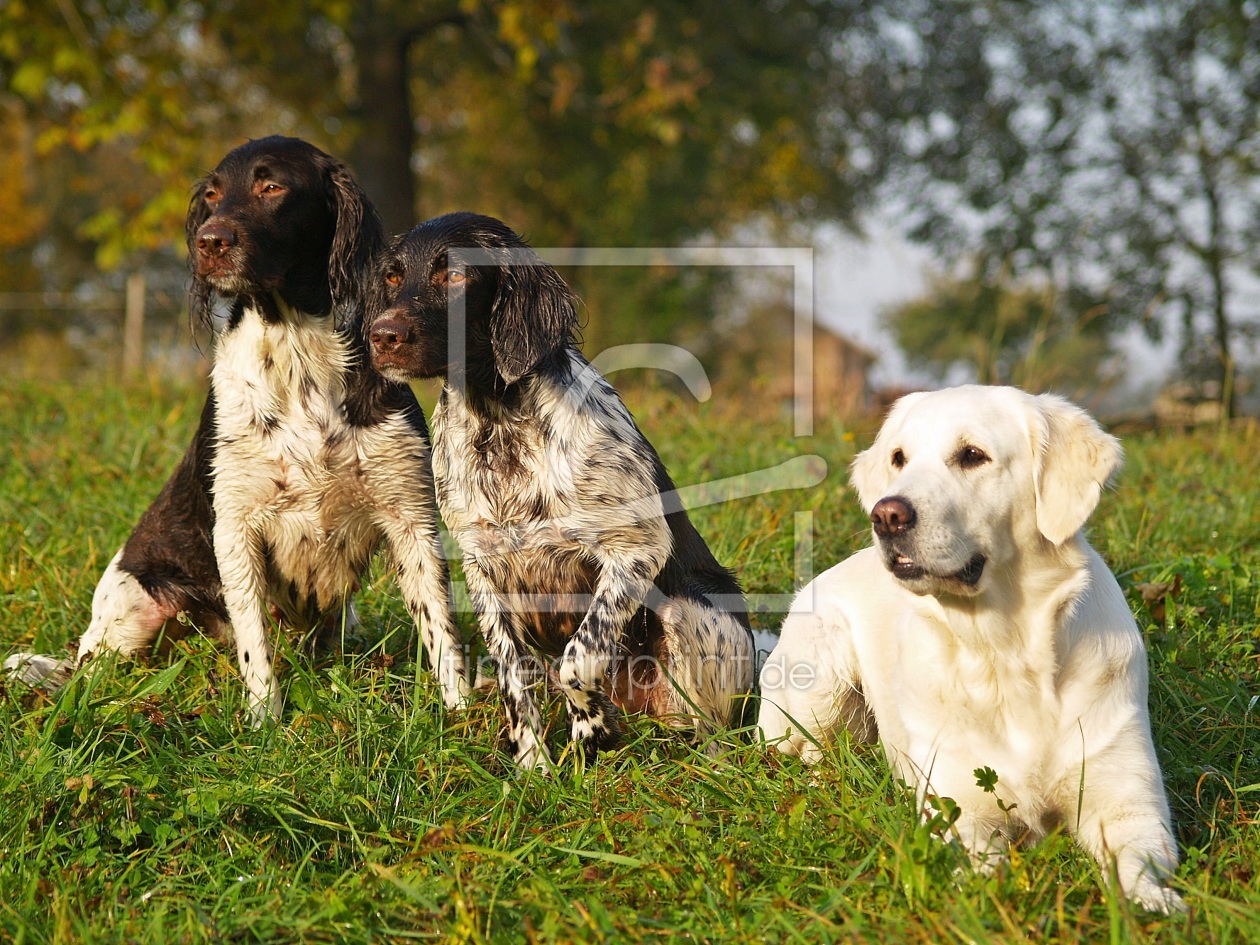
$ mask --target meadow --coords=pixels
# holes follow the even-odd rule
[[[0,940],[15,942],[641,942],[1260,942],[1260,428],[1241,422],[1229,429],[1129,436],[1126,468],[1092,520],[1091,538],[1119,576],[1149,645],[1153,727],[1184,859],[1175,883],[1192,908],[1167,918],[1135,910],[1108,890],[1095,863],[1063,835],[1021,850],[994,876],[972,874],[941,820],[922,824],[876,748],[840,743],[814,768],[762,751],[748,730],[721,736],[715,758],[647,720],[633,721],[624,747],[593,759],[565,751],[552,778],[514,775],[502,750],[501,710],[493,696],[460,713],[448,713],[415,655],[414,637],[385,562],[376,565],[362,592],[363,629],[335,655],[311,660],[280,642],[286,709],[282,725],[257,732],[242,726],[241,689],[232,655],[194,634],[141,665],[126,663],[74,682],[54,698],[0,683]],[[21,648],[60,653],[85,628],[96,578],[182,454],[196,421],[205,389],[152,382],[128,387],[7,380],[0,390],[0,655]],[[633,390],[626,399],[680,485],[707,482],[814,455],[827,463],[821,484],[702,506],[692,516],[720,560],[736,568],[758,602],[757,629],[777,630],[783,599],[815,572],[865,544],[869,529],[847,484],[846,464],[874,431],[820,417],[813,437],[795,438],[785,413],[721,395],[702,406],[664,389]]]

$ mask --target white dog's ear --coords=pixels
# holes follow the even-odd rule
[[[1036,517],[1039,531],[1055,545],[1062,544],[1082,527],[1098,503],[1103,488],[1121,465],[1123,454],[1119,441],[1105,432],[1088,413],[1054,394],[1035,397],[1043,423],[1033,423]]]
[[[900,429],[903,417],[913,405],[924,396],[924,392],[913,392],[898,399],[885,419],[874,443],[866,450],[856,456],[850,467],[850,481],[864,509],[869,510],[886,494],[897,474],[890,461],[888,440]]]
[[[857,493],[860,502],[864,510],[870,510],[879,499],[883,497],[892,480],[891,469],[885,459],[884,452],[878,439],[875,444],[855,457],[850,467],[850,481]]]

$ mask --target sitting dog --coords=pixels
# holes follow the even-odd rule
[[[930,796],[949,796],[960,806],[957,833],[977,864],[1002,857],[1010,841],[1063,826],[1103,864],[1114,858],[1122,892],[1150,910],[1183,909],[1180,897],[1161,883],[1177,866],[1176,849],[1148,717],[1146,656],[1142,638],[1117,581],[1080,532],[1122,457],[1120,446],[1084,412],[1054,395],[1033,396],[1013,388],[969,386],[901,398],[895,405],[872,446],[853,461],[852,482],[873,524],[875,543],[818,577],[798,595],[784,624],[779,644],[761,671],[760,730],[780,750],[814,763],[842,726],[862,742],[879,738],[899,778],[915,786],[921,804]]]
[[[441,513],[462,551],[467,583],[494,663],[509,725],[510,750],[521,767],[545,767],[548,758],[532,686],[542,678],[529,648],[559,660],[551,676],[566,698],[572,738],[598,750],[619,740],[618,708],[649,713],[706,734],[725,724],[753,681],[752,642],[743,595],[732,573],[719,565],[689,519],[656,452],[642,435],[615,391],[575,348],[576,300],[560,277],[499,220],[460,212],[428,221],[392,243],[382,257],[369,327],[374,367],[393,380],[440,376],[446,383],[432,418],[434,471]]]
[[[384,241],[378,214],[344,165],[302,140],[273,136],[238,146],[196,187],[187,218],[186,231],[191,267],[190,314],[212,328],[214,295],[231,310],[215,344],[211,387],[193,442],[173,475],[109,565],[95,591],[91,623],[78,646],[79,663],[103,649],[132,655],[148,649],[163,630],[178,635],[176,616],[235,643],[253,724],[278,715],[281,707],[268,637],[268,614],[295,628],[325,632],[356,617],[349,597],[382,542],[392,551],[404,600],[417,624],[448,707],[467,699],[464,654],[451,614],[449,577],[438,534],[425,418],[410,388],[371,371],[362,326],[364,278]],[[31,684],[68,677],[71,663],[18,654],[5,665]]]

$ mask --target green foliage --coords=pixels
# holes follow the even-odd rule
[[[1001,272],[995,279],[982,275],[984,267],[978,265],[976,274],[962,277],[942,276],[934,278],[923,296],[897,305],[883,315],[898,345],[913,364],[943,380],[958,368],[965,368],[979,383],[1014,384],[1032,390],[1056,389],[1067,392],[1083,389],[1097,390],[1106,380],[1103,365],[1112,352],[1098,310],[1078,318],[1067,311],[1057,291],[1051,286],[1017,285]]]
[[[1129,469],[1093,519],[1092,539],[1119,574],[1150,646],[1152,721],[1185,860],[1177,882],[1194,912],[1170,919],[1135,912],[1107,892],[1091,859],[1062,835],[1020,851],[994,875],[974,874],[951,839],[952,801],[942,797],[924,822],[876,749],[841,742],[814,768],[760,749],[745,732],[722,737],[715,761],[648,720],[634,721],[627,746],[590,762],[567,752],[552,779],[514,776],[502,751],[501,710],[493,698],[451,715],[415,658],[409,621],[388,573],[374,571],[362,592],[366,640],[358,649],[312,663],[280,644],[287,708],[282,725],[260,733],[242,728],[239,680],[230,654],[195,636],[143,665],[119,665],[75,682],[53,701],[11,684],[0,691],[0,939],[19,942],[375,941],[806,941],[937,942],[1254,941],[1260,934],[1255,864],[1260,861],[1260,774],[1255,707],[1260,678],[1260,498],[1255,467],[1260,431],[1240,426],[1227,435],[1139,437],[1128,441]],[[174,465],[196,423],[201,390],[54,387],[0,383],[0,627],[3,646],[58,649],[82,631],[100,571]],[[844,468],[867,438],[824,423],[812,440],[793,439],[787,420],[728,395],[703,405],[651,388],[627,391],[627,400],[680,484],[703,482],[817,452],[831,470],[822,485],[698,508],[696,526],[754,593],[788,593],[803,577],[793,568],[796,514],[811,512],[820,568],[867,543],[869,528],[845,484]],[[780,615],[761,611],[756,626],[772,630]]]
[[[124,263],[170,267],[182,253],[182,221],[190,185],[220,155],[245,137],[277,132],[300,134],[350,159],[394,230],[448,209],[473,209],[501,216],[544,246],[671,246],[768,218],[783,224],[851,218],[857,199],[846,139],[836,127],[836,65],[828,56],[800,54],[844,28],[844,8],[807,2],[591,3],[562,0],[474,0],[467,2],[192,3],[115,0],[84,6],[16,1],[0,8],[0,78],[42,162],[25,183],[50,216],[53,239],[71,243],[106,270]],[[708,320],[723,274],[647,274],[634,270],[603,279],[579,270],[576,287],[608,313],[657,312],[655,330]],[[81,279],[82,266],[67,266],[48,281]],[[58,189],[69,174],[75,183],[68,193]]]
[[[111,0],[81,9],[74,3],[32,3],[16,0],[0,8],[0,80],[34,136],[34,148],[46,165],[35,177],[42,201],[55,213],[66,213],[62,223],[95,248],[96,263],[107,268],[117,265],[127,253],[168,247],[182,241],[181,220],[194,170],[204,168],[207,148],[236,136],[229,126],[238,104],[230,89],[234,74],[198,37],[198,8],[189,4]],[[75,199],[62,204],[49,198],[56,176],[72,169],[80,176]],[[74,159],[80,155],[92,155],[90,170]],[[119,187],[109,186],[116,174]]]
[[[902,212],[909,232],[950,259],[978,253],[989,262],[986,279],[1009,267],[1016,278],[1031,274],[1058,286],[1068,310],[1079,314],[1103,307],[1110,333],[1137,323],[1154,339],[1169,329],[1180,332],[1181,372],[1194,379],[1223,379],[1232,368],[1236,344],[1256,331],[1240,288],[1256,264],[1252,249],[1260,204],[1255,157],[1260,136],[1260,19],[1254,7],[1231,0],[1133,0],[973,3],[912,0],[871,14],[887,82],[875,88],[885,121],[876,132],[892,169],[885,191]]]
[[[177,274],[184,206],[191,180],[243,136],[297,133],[350,158],[394,230],[444,210],[471,208],[501,216],[545,246],[667,246],[767,232],[799,239],[816,222],[852,223],[879,198],[908,233],[948,259],[979,258],[978,285],[1005,298],[1028,277],[1057,291],[1049,337],[1039,340],[1031,299],[1016,300],[1022,329],[981,298],[942,339],[910,339],[938,371],[961,359],[982,367],[981,375],[1060,384],[1059,371],[1084,371],[1107,356],[1105,337],[1137,323],[1154,338],[1177,325],[1183,374],[1196,381],[1233,378],[1238,346],[1258,333],[1242,298],[1260,206],[1255,157],[1260,137],[1260,20],[1252,6],[1235,0],[1051,2],[721,0],[595,3],[578,0],[323,0],[271,3],[102,0],[89,4],[12,0],[0,6],[0,138],[25,140],[0,182],[0,227],[0,280],[65,289],[92,279],[91,267],[140,266]],[[725,276],[576,271],[573,280],[614,326],[648,317],[653,338],[713,321]],[[959,297],[931,317],[955,317]]]

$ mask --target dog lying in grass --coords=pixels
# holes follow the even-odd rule
[[[958,806],[957,835],[979,867],[1000,861],[1010,843],[1063,827],[1110,872],[1112,859],[1123,894],[1149,909],[1167,913],[1185,908],[1180,897],[1163,883],[1177,867],[1177,853],[1148,717],[1146,655],[1140,633],[1117,581],[1080,531],[1122,459],[1121,446],[1080,409],[1053,395],[1033,396],[1012,388],[969,386],[905,397],[896,403],[873,445],[853,462],[852,482],[873,524],[875,544],[824,573],[799,593],[784,624],[780,642],[762,669],[759,728],[779,750],[814,763],[842,727],[863,742],[879,739],[898,776],[914,787],[924,810],[932,797],[951,797]]]
[[[509,749],[522,767],[543,767],[548,761],[534,688],[547,674],[566,696],[572,738],[595,750],[614,746],[620,737],[619,709],[649,713],[706,734],[728,723],[753,681],[753,651],[745,601],[735,576],[716,561],[680,503],[669,475],[613,388],[582,356],[571,340],[577,319],[575,299],[559,275],[499,220],[465,213],[437,217],[399,238],[383,253],[369,327],[373,363],[387,378],[442,377],[446,384],[432,418],[433,466],[440,510],[463,554],[464,573],[497,674],[509,726]]]

